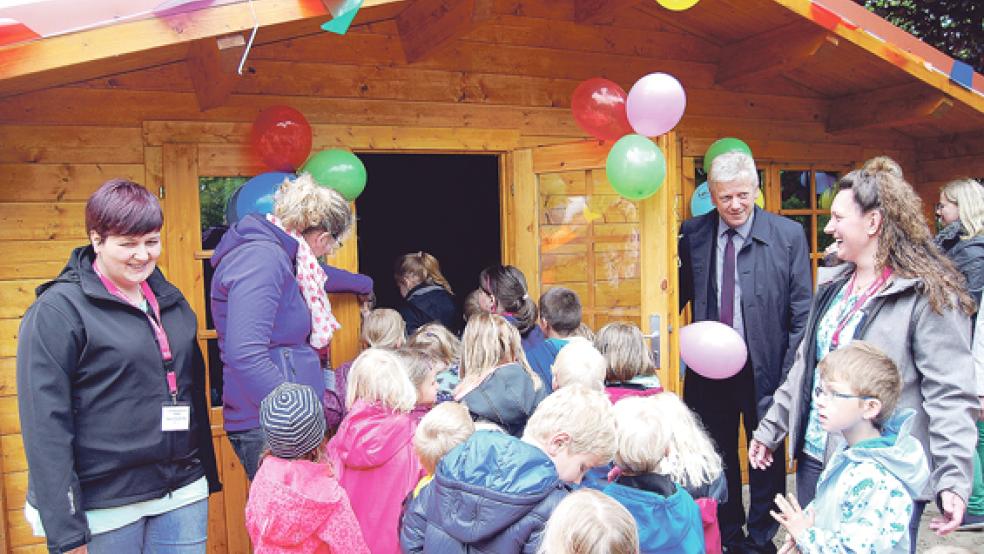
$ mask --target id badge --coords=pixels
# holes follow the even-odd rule
[[[188,431],[190,428],[190,421],[191,409],[189,403],[181,402],[173,403],[169,402],[162,405],[162,431],[166,432],[179,431]]]

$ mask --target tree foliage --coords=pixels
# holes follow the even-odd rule
[[[984,3],[980,0],[853,0],[885,19],[952,57],[959,59],[969,64],[979,73],[984,73]]]

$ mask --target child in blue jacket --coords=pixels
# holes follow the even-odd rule
[[[892,415],[902,389],[901,375],[893,361],[870,343],[855,340],[848,345],[827,355],[819,364],[821,383],[816,392],[820,423],[831,439],[838,442],[834,453],[821,474],[814,501],[804,511],[791,494],[788,499],[776,496],[779,511],[771,514],[790,533],[784,551],[792,548],[791,541],[803,554],[853,552],[910,553],[909,525],[914,501],[929,480],[928,464],[921,445],[910,433],[914,419],[912,409]]]
[[[604,393],[590,390],[580,385],[573,385],[546,397],[530,418],[521,440],[501,432],[480,430],[440,459],[433,479],[408,506],[400,533],[402,552],[430,552],[451,553],[475,551],[502,554],[535,552],[540,544],[546,523],[554,509],[569,492],[569,483],[579,483],[587,469],[608,462],[614,453],[615,426],[610,403]]]
[[[601,491],[612,497],[628,509],[635,519],[639,530],[641,553],[667,553],[704,554],[703,524],[698,506],[690,494],[669,476],[659,472],[660,463],[671,446],[669,429],[661,422],[662,416],[657,403],[650,397],[626,397],[616,403],[613,410],[618,431],[615,463],[621,473]]]

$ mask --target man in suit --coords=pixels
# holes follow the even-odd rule
[[[776,463],[766,470],[749,470],[750,500],[746,536],[739,458],[738,428],[740,415],[748,438],[771,404],[773,393],[785,377],[804,332],[812,297],[812,285],[809,249],[801,224],[754,207],[759,185],[758,173],[751,157],[741,152],[729,152],[716,157],[709,168],[708,184],[716,210],[683,223],[679,239],[680,273],[680,308],[692,304],[693,321],[715,320],[733,327],[745,340],[749,355],[744,367],[736,376],[721,380],[708,379],[688,369],[684,381],[684,400],[701,418],[722,455],[728,486],[728,500],[719,507],[719,523],[725,552],[776,552],[772,540],[779,527],[769,513],[775,494],[785,494],[785,463]],[[782,448],[775,453],[775,460],[785,460]]]

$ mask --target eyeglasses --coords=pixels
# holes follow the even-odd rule
[[[821,399],[830,400],[834,398],[843,399],[863,399],[861,400],[875,399],[875,397],[867,395],[854,395],[825,390],[822,385],[818,385],[814,390],[814,394],[816,398]]]
[[[941,203],[936,203],[935,206],[935,211],[941,211],[943,208],[943,204]]]

